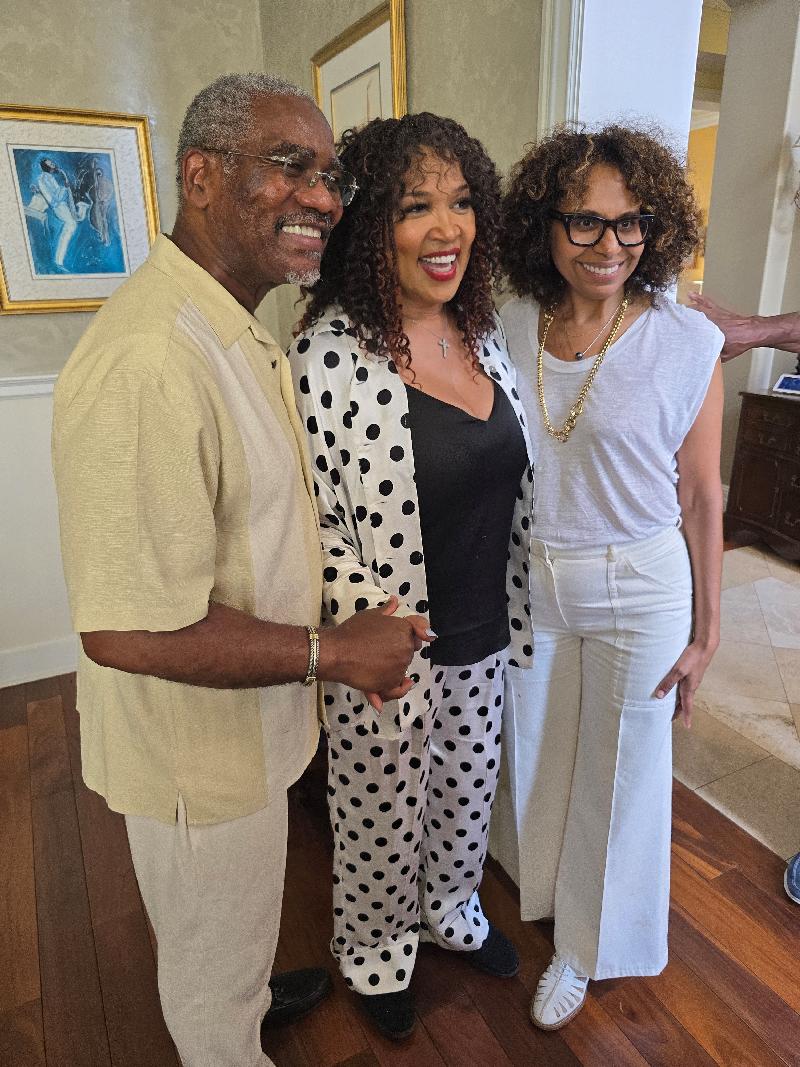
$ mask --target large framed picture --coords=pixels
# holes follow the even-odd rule
[[[147,118],[140,116],[72,110],[50,110],[0,104],[0,314],[95,310],[145,259],[158,231],[158,210]]]
[[[345,129],[360,127],[373,118],[402,117],[407,110],[404,0],[388,0],[338,36],[312,57],[312,75],[317,104],[326,116],[337,140]]]

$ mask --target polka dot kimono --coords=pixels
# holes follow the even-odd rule
[[[361,992],[386,992],[408,985],[421,922],[425,934],[447,946],[464,950],[479,947],[488,928],[475,892],[485,854],[489,815],[497,778],[504,656],[492,656],[469,668],[432,667],[424,652],[416,654],[409,671],[416,684],[402,701],[389,701],[378,715],[359,692],[338,684],[326,686],[325,704],[330,746],[329,794],[336,847],[334,878],[335,930],[333,949],[348,982]],[[405,385],[392,362],[369,356],[359,348],[348,320],[335,309],[294,342],[289,351],[298,406],[307,433],[321,525],[325,616],[334,623],[396,595],[401,603],[397,615],[429,612]],[[525,667],[532,663],[528,578],[533,480],[530,464],[522,477],[513,514],[506,579],[511,639],[508,662]],[[530,463],[530,444],[499,320],[494,331],[485,338],[478,356],[483,368],[506,393],[521,426]]]

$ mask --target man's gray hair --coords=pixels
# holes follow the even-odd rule
[[[187,108],[180,130],[176,154],[176,176],[179,192],[182,186],[182,163],[185,153],[192,148],[234,149],[240,146],[250,131],[252,123],[252,103],[257,97],[276,96],[291,96],[311,100],[310,94],[285,79],[267,73],[251,72],[222,75],[196,95]]]

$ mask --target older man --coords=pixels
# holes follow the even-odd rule
[[[384,694],[409,688],[404,670],[426,636],[426,620],[390,618],[396,602],[319,632],[321,569],[313,490],[286,360],[253,312],[267,291],[287,281],[313,282],[327,238],[355,189],[336,161],[330,127],[309,97],[294,86],[266,75],[228,75],[199,93],[185,115],[178,148],[179,211],[171,238],[160,235],[147,262],[105,305],[74,352],[56,386],[53,442],[65,569],[74,623],[82,638],[78,691],[85,781],[124,815],[137,877],[158,941],[159,988],[165,1018],[185,1067],[248,1067],[272,1063],[262,1052],[259,1030],[273,993],[283,1016],[319,1000],[328,980],[324,972],[306,971],[269,979],[278,934],[286,845],[286,790],[305,767],[317,743],[317,677]]]

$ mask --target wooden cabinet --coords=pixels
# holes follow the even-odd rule
[[[762,540],[787,559],[800,559],[800,398],[760,391],[744,392],[725,521],[725,539],[743,542]]]

